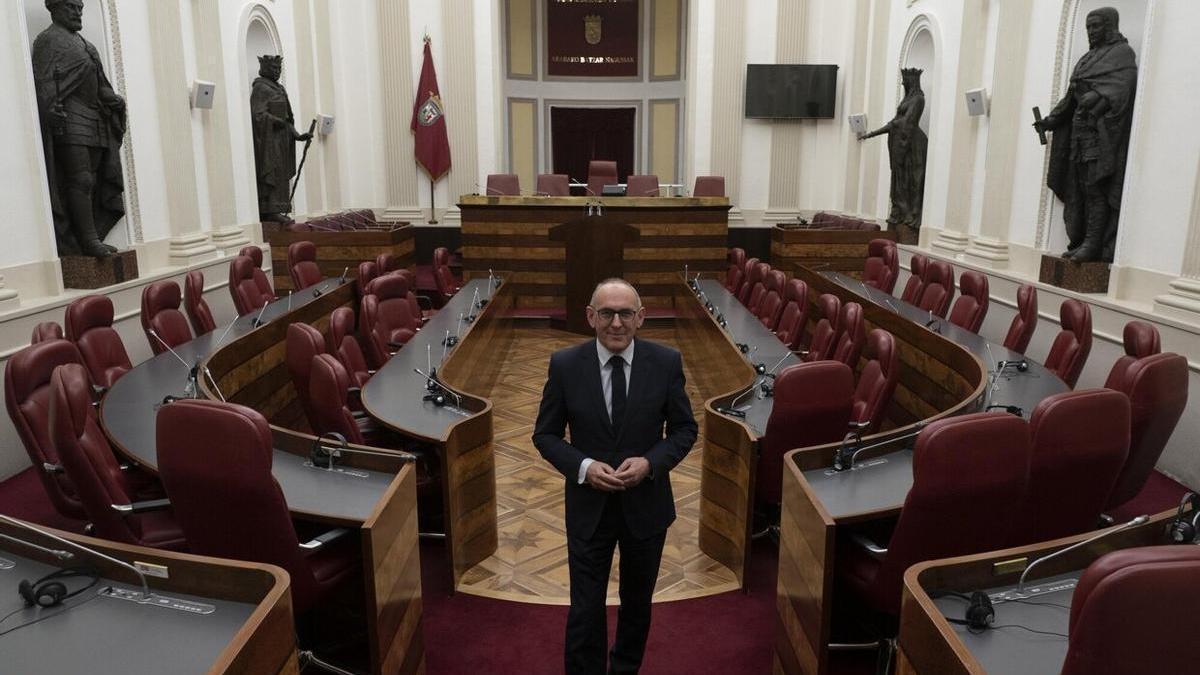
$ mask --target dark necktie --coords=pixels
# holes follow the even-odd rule
[[[612,356],[608,363],[611,369],[611,416],[614,433],[619,434],[625,410],[626,398],[626,379],[624,367],[624,360],[619,356]]]

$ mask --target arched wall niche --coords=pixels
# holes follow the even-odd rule
[[[1089,49],[1085,25],[1088,12],[1104,7],[1113,7],[1118,11],[1120,18],[1119,29],[1135,53],[1140,71],[1144,56],[1150,45],[1149,29],[1156,0],[1064,0],[1060,20],[1051,96],[1046,108],[1042,111],[1044,115],[1065,96],[1075,64]],[[1067,236],[1062,220],[1063,205],[1046,185],[1050,154],[1050,145],[1045,147],[1041,186],[1042,191],[1035,242],[1037,248],[1053,252],[1064,251],[1067,246]],[[1141,115],[1140,99],[1146,77],[1139,77],[1135,98],[1130,148],[1135,143]],[[1119,261],[1122,243],[1130,228],[1122,227],[1118,231],[1115,259]],[[1123,208],[1119,219],[1126,220]]]
[[[929,14],[922,14],[913,19],[905,36],[900,56],[899,65],[894,74],[897,88],[896,100],[898,104],[904,95],[899,70],[906,68],[922,68],[921,85],[926,99],[926,103],[919,126],[929,135],[930,131],[930,122],[936,109],[937,84],[939,77],[938,58],[942,51],[940,47],[940,39],[934,19]]]

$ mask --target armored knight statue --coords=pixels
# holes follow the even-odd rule
[[[859,136],[859,141],[881,135],[887,134],[891,177],[890,193],[891,207],[888,222],[890,229],[896,230],[899,243],[914,244],[918,243],[922,212],[928,140],[926,135],[919,125],[925,105],[925,96],[920,83],[921,69],[908,68],[900,70],[904,94],[893,119],[877,130]]]
[[[1052,131],[1047,184],[1065,206],[1063,215],[1070,244],[1063,257],[1078,262],[1113,261],[1138,70],[1134,52],[1118,29],[1119,15],[1114,8],[1100,8],[1089,13],[1085,22],[1090,49],[1075,65],[1066,95],[1048,115],[1034,125],[1039,132]]]
[[[35,38],[31,51],[58,254],[103,257],[115,253],[116,249],[103,243],[102,239],[124,215],[123,184],[119,150],[126,128],[126,102],[115,93],[104,73],[99,53],[94,46],[81,36],[83,0],[44,0],[54,22]]]
[[[311,134],[298,132],[294,127],[294,117],[286,91],[279,81],[282,71],[282,56],[259,56],[260,68],[259,77],[253,81],[251,96],[251,107],[254,149],[260,216],[261,220],[285,223],[292,222],[288,215],[292,210],[290,183],[296,172],[295,143],[311,140]]]

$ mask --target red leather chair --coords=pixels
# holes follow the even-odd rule
[[[806,323],[808,307],[807,286],[801,279],[790,279],[787,284],[784,291],[785,305],[776,329],[776,337],[790,349],[794,351],[799,348]]]
[[[783,295],[786,276],[781,270],[771,270],[766,277],[766,292],[759,304],[756,315],[765,327],[773,331],[777,328],[784,305]]]
[[[814,227],[822,227],[830,224],[833,222],[833,218],[832,214],[823,211],[819,211],[813,215],[812,219],[810,224]]]
[[[1079,534],[1095,528],[1128,453],[1130,434],[1130,404],[1127,396],[1104,388],[1059,393],[1043,399],[1029,417],[1033,448],[1027,497],[1022,502],[1021,517],[1011,545],[1018,546]]]
[[[31,339],[31,344],[35,344],[44,341],[64,338],[64,333],[62,328],[57,322],[51,321],[39,322],[33,329]]]
[[[1008,349],[1023,354],[1027,348],[1038,322],[1037,296],[1036,288],[1028,283],[1019,287],[1017,294],[1017,312],[1011,323],[1003,344]]]
[[[486,182],[486,196],[516,196],[520,195],[520,190],[519,177],[515,174],[488,174]]]
[[[289,245],[287,255],[287,262],[294,290],[301,290],[312,286],[321,281],[322,275],[316,262],[316,246],[310,241],[299,241]]]
[[[432,264],[437,296],[434,304],[439,307],[443,306],[459,290],[459,286],[449,266],[450,256],[449,250],[444,247],[434,248]]]
[[[403,276],[408,282],[409,286],[409,290],[405,298],[409,301],[411,315],[417,318],[418,326],[422,326],[437,312],[433,308],[432,300],[426,296],[420,296],[415,293],[417,283],[415,274],[412,270],[402,268],[393,273]]]
[[[366,344],[368,357],[374,369],[381,367],[393,353],[415,335],[418,327],[417,317],[413,317],[408,299],[409,285],[405,277],[393,274],[380,277],[371,284],[371,293],[362,298],[360,316],[360,332]]]
[[[570,192],[569,183],[569,176],[565,174],[538,174],[536,185],[536,194],[540,196],[569,196]]]
[[[1086,303],[1073,299],[1066,299],[1060,307],[1060,320],[1062,328],[1052,344],[1044,365],[1067,383],[1069,387],[1074,387],[1089,355],[1092,342],[1092,323],[1090,309]]]
[[[899,375],[899,359],[894,336],[888,331],[881,329],[874,329],[867,336],[863,355],[866,361],[860,374],[853,396],[851,416],[851,424],[860,427],[860,431],[863,435],[876,433],[879,429],[892,399]]]
[[[1128,373],[1130,369],[1138,360],[1161,352],[1161,341],[1157,329],[1151,324],[1137,320],[1126,323],[1123,333],[1123,343],[1125,351],[1125,355],[1118,358],[1111,369],[1104,385],[1105,388],[1121,391],[1125,390]]]
[[[738,248],[730,248],[727,257],[728,265],[724,285],[725,289],[732,294],[736,294],[741,284],[744,274],[744,268],[746,257],[744,249]]]
[[[743,277],[735,296],[745,307],[749,302],[750,296],[754,283],[759,280],[754,277],[760,263],[760,259],[751,257],[753,258],[747,258],[743,267]]]
[[[837,345],[836,340],[841,314],[841,301],[837,296],[830,294],[823,294],[817,300],[817,310],[818,314],[807,350],[802,357],[807,361],[820,361],[832,358],[833,352]]]
[[[868,256],[864,265],[863,280],[865,284],[891,294],[898,278],[898,255],[895,243],[887,239],[873,239],[868,244]]]
[[[986,275],[973,270],[964,270],[959,279],[960,297],[955,301],[949,317],[951,323],[977,334],[987,314],[990,300],[988,279]]]
[[[86,370],[79,364],[65,364],[57,367],[50,376],[49,423],[52,440],[60,455],[63,467],[75,488],[89,520],[95,527],[97,536],[117,542],[181,551],[187,548],[181,530],[167,511],[169,503],[162,499],[135,503],[133,489],[121,469],[98,422],[92,400],[91,383]]]
[[[756,267],[752,276],[754,280],[753,282],[748,300],[745,305],[746,309],[751,313],[757,315],[758,309],[766,295],[767,291],[767,280],[772,270],[771,266],[767,263],[761,261]]]
[[[903,573],[911,566],[922,561],[966,555],[992,550],[1010,538],[1016,522],[1014,504],[1018,504],[1026,493],[1030,458],[1029,428],[1024,419],[1004,413],[976,413],[937,420],[920,432],[913,454],[913,481],[886,549],[857,538],[847,544],[838,572],[844,583],[876,610],[894,616],[899,613]]]
[[[237,256],[231,261],[230,270],[229,289],[237,312],[239,316],[259,311],[262,307],[273,300],[273,296],[269,294],[264,294],[254,279],[254,272],[256,268],[251,258],[244,256]]]
[[[274,297],[274,292],[269,280],[263,268],[264,260],[262,249],[256,245],[248,245],[239,250],[238,255],[249,257],[254,263],[255,268],[253,272],[254,280],[261,294]]]
[[[1154,546],[1118,550],[1100,557],[1084,571],[1073,594],[1070,609],[1068,650],[1060,675],[1140,675],[1144,673],[1187,673],[1196,671],[1196,654],[1188,646],[1194,638],[1194,610],[1200,601],[1200,588],[1194,583],[1200,572],[1200,546]]]
[[[600,196],[604,186],[619,184],[617,164],[615,161],[599,160],[591,160],[588,167],[587,190],[589,196]]]
[[[271,473],[274,452],[270,427],[262,414],[241,405],[207,400],[182,400],[160,408],[157,419],[157,440],[159,469],[192,552],[203,555],[279,565],[288,572],[295,612],[301,615],[319,601],[330,596],[342,582],[352,579],[358,566],[358,538],[322,536],[301,547],[283,494]]]
[[[402,266],[398,257],[391,253],[383,253],[378,255],[375,261],[376,269],[379,276],[381,276],[404,269]]]
[[[1114,508],[1128,501],[1140,493],[1183,414],[1187,404],[1188,370],[1187,360],[1182,356],[1172,353],[1159,353],[1139,359],[1128,371],[1123,392],[1131,401],[1131,428],[1129,453],[1109,496],[1106,508]]]
[[[910,276],[902,293],[901,299],[913,305],[917,305],[921,298],[924,288],[924,278],[929,260],[927,257],[921,254],[913,254],[910,260]]]
[[[67,308],[65,315],[65,328],[67,339],[75,343],[90,374],[92,382],[105,389],[109,388],[120,378],[133,367],[119,335],[113,327],[114,309],[112,302],[107,296],[89,295],[73,301]]]
[[[311,373],[311,364],[315,356],[326,352],[326,342],[319,330],[303,322],[295,322],[288,325],[285,344],[285,361],[299,402],[311,427],[315,430],[317,416],[312,400],[310,389]]]
[[[338,307],[331,314],[329,327],[330,333],[329,352],[335,356],[347,371],[354,386],[363,388],[372,375],[356,335],[356,318],[352,309],[348,307]]]
[[[193,338],[187,319],[179,308],[182,301],[180,288],[174,281],[160,280],[143,287],[140,313],[141,323],[153,353],[157,355],[167,350],[163,343],[173,348],[189,341]],[[159,339],[155,338],[151,331],[155,333]]]
[[[844,437],[851,414],[851,400],[854,388],[853,373],[845,364],[833,360],[788,366],[777,374],[774,389],[774,402],[764,435],[761,440],[755,488],[756,501],[761,505],[779,505],[782,499],[783,454],[792,449],[835,442]]]
[[[434,249],[432,256],[432,265],[436,267],[443,266],[449,266],[451,258],[449,249],[445,247],[438,247]]]
[[[940,317],[945,318],[949,309],[954,293],[954,284],[953,269],[948,262],[938,260],[932,260],[927,264],[925,275],[923,280],[924,284],[919,302],[915,303],[920,309],[927,310]]]
[[[310,391],[314,416],[312,425],[314,433],[323,434],[338,433],[345,437],[348,442],[355,444],[366,444],[366,438],[350,407],[350,391],[353,386],[349,373],[336,358],[329,354],[322,353],[314,356],[310,366]]]
[[[376,263],[371,261],[364,261],[359,263],[357,270],[357,292],[360,298],[368,293],[368,287],[373,280],[378,277],[378,269]]]
[[[659,180],[657,175],[630,175],[627,179],[626,196],[631,197],[646,197],[651,196],[655,197],[660,196]]]
[[[866,333],[863,309],[859,303],[849,302],[843,305],[841,309],[831,359],[847,364],[852,370],[857,366],[866,340]]]
[[[204,280],[203,273],[197,269],[188,272],[185,278],[183,306],[190,323],[196,335],[203,335],[216,329],[215,320],[208,305],[203,296],[204,288]]]
[[[725,197],[725,178],[722,176],[697,176],[695,180],[693,195],[695,197]]]
[[[62,468],[60,457],[51,437],[49,407],[51,375],[58,366],[69,364],[83,365],[82,358],[74,344],[65,340],[48,340],[33,344],[18,351],[9,359],[4,371],[4,392],[6,407],[12,423],[51,502],[58,513],[69,518],[84,519],[86,515],[76,489]]]

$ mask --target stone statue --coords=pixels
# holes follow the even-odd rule
[[[920,84],[921,69],[907,68],[901,70],[904,95],[897,109],[895,117],[881,128],[859,137],[859,141],[885,134],[888,136],[888,147],[891,172],[890,201],[891,209],[887,221],[890,228],[896,231],[899,243],[914,244],[918,241],[921,222],[928,138],[919,125],[925,104],[925,96]]]
[[[292,220],[286,215],[292,211],[290,183],[296,172],[295,143],[309,141],[313,136],[309,133],[295,131],[293,114],[285,88],[278,82],[282,72],[282,56],[259,56],[260,72],[252,85],[251,104],[253,136],[260,218],[264,221],[288,223]]]
[[[116,249],[103,243],[102,239],[124,215],[123,184],[119,150],[126,128],[126,102],[114,92],[103,71],[99,54],[94,46],[81,36],[83,0],[44,0],[54,23],[37,36],[33,43],[32,59],[58,254],[103,257],[115,253]]]
[[[1118,29],[1119,15],[1114,8],[1100,8],[1089,13],[1086,20],[1089,50],[1075,65],[1066,95],[1044,119],[1033,124],[1039,132],[1053,131],[1047,184],[1065,206],[1064,217],[1070,247],[1062,256],[1077,262],[1112,261],[1113,257],[1127,156],[1137,76],[1135,53]]]

